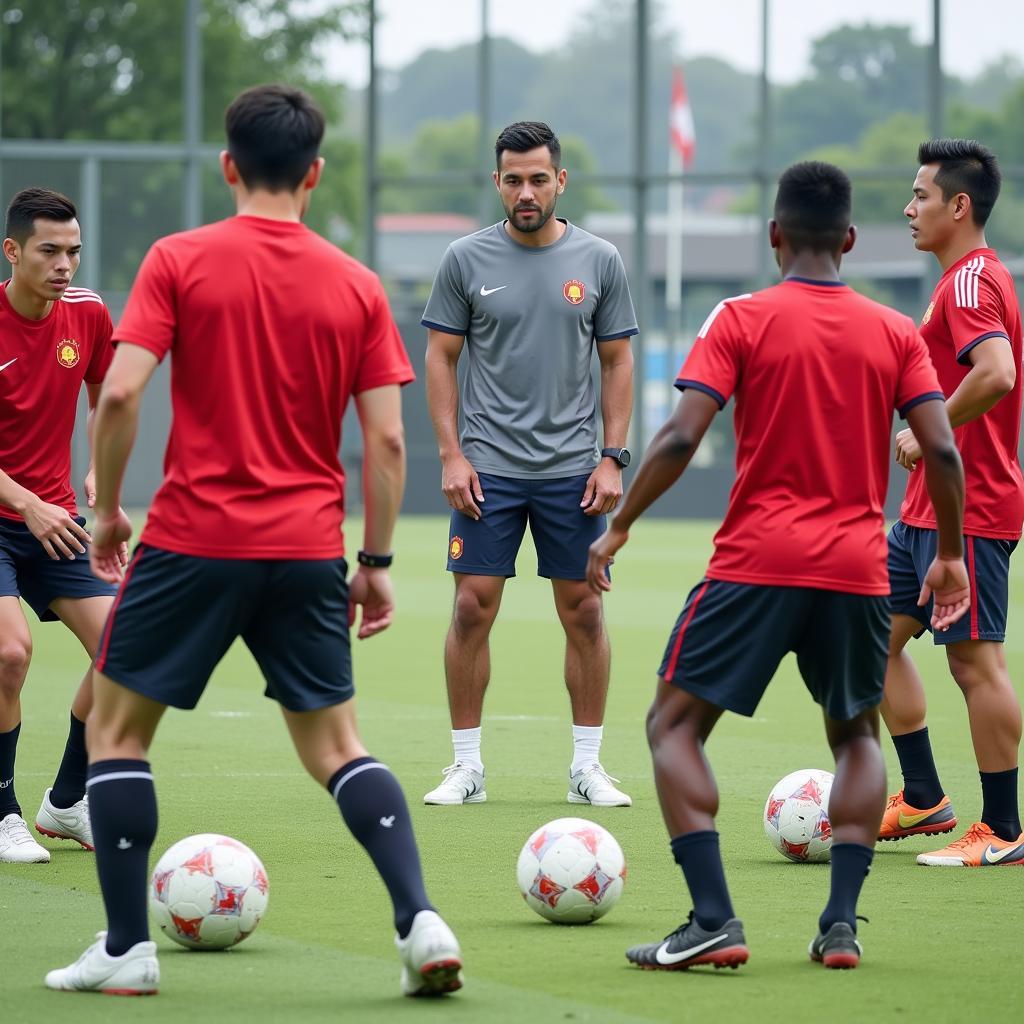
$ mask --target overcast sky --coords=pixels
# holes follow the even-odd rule
[[[806,70],[811,40],[843,22],[905,23],[912,25],[914,38],[921,43],[931,39],[931,0],[773,0],[769,68],[774,81],[797,80]],[[379,0],[378,61],[386,69],[401,66],[429,47],[446,48],[478,38],[480,30],[480,0]],[[682,58],[708,54],[717,55],[746,70],[757,70],[760,58],[760,0],[699,0],[666,0],[666,20],[676,31]],[[949,72],[968,77],[1006,52],[1024,56],[1024,3],[1018,0],[943,0],[943,63]],[[517,0],[490,0],[490,33],[509,37],[536,51],[549,49],[567,41],[594,4],[594,0],[558,0],[545,4],[530,4]],[[366,83],[368,65],[364,47],[354,46],[332,50],[332,63],[341,78],[354,86]]]

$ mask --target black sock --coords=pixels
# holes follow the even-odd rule
[[[50,802],[55,807],[63,809],[69,808],[85,796],[88,761],[85,739],[85,724],[70,713],[70,728],[62,760],[50,794]]]
[[[944,794],[933,758],[927,726],[917,731],[892,738],[899,759],[904,782],[904,798],[907,803],[916,808],[924,810],[937,805],[943,798]]]
[[[692,897],[695,918],[700,926],[706,930],[714,930],[722,926],[735,915],[727,887],[717,831],[709,830],[689,833],[675,837],[669,842],[675,860],[682,870]]]
[[[824,934],[833,923],[846,922],[856,931],[856,907],[861,889],[869,871],[874,852],[872,848],[854,843],[834,843],[831,848],[830,899],[819,920],[819,930]]]
[[[14,770],[17,744],[21,726],[20,722],[13,730],[5,733],[0,733],[0,820],[12,813],[21,815],[21,809],[16,798],[14,780]]]
[[[354,837],[364,846],[386,886],[393,904],[395,927],[401,937],[407,936],[416,912],[433,908],[425,893],[418,852],[407,805],[401,788],[389,769],[371,757],[361,757],[343,766],[329,780],[327,788],[337,803],[344,821]]]
[[[998,837],[1007,841],[1015,840],[1021,835],[1022,829],[1019,814],[1017,790],[1018,776],[1017,767],[999,772],[979,772],[983,794],[983,803],[982,822],[990,827]]]
[[[97,869],[108,921],[106,952],[112,956],[120,956],[137,943],[148,939],[148,857],[157,829],[157,805],[153,778],[148,761],[128,759],[113,759],[94,763],[88,769],[89,808],[93,834]]]

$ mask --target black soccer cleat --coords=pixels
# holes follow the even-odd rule
[[[836,922],[823,934],[819,933],[811,943],[809,949],[810,958],[814,961],[823,963],[826,968],[839,969],[852,969],[858,966],[863,950],[851,925],[845,922]]]
[[[699,926],[692,910],[687,921],[659,942],[632,947],[626,951],[627,959],[641,968],[649,970],[681,970],[700,965],[710,964],[717,968],[729,967],[734,969],[747,962],[749,956],[741,921],[736,918],[729,919],[721,928],[708,931]]]

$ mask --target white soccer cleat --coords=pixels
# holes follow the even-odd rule
[[[137,943],[119,957],[111,957],[105,950],[106,931],[97,933],[96,940],[72,965],[48,972],[44,982],[49,989],[67,991],[98,991],[113,995],[152,995],[158,992],[159,972],[155,941],[145,941]]]
[[[424,910],[415,915],[411,929],[404,940],[396,936],[395,941],[403,966],[401,984],[403,994],[409,996],[437,996],[456,991],[462,987],[460,946],[452,931],[435,911]]]
[[[617,806],[632,806],[631,797],[618,789],[614,785],[620,781],[610,776],[598,762],[591,765],[570,776],[570,786],[566,797],[569,803],[608,807]]]
[[[11,813],[4,817],[0,823],[0,862],[11,863],[49,863],[51,854],[36,841],[29,831],[24,819],[19,814]]]
[[[444,781],[436,788],[424,795],[423,802],[428,805],[454,805],[485,802],[487,798],[484,786],[484,772],[479,772],[462,762],[457,761],[443,770]]]
[[[51,789],[47,789],[35,820],[35,828],[40,834],[56,839],[76,841],[87,850],[93,851],[94,847],[87,796],[65,809],[55,807],[50,800]]]

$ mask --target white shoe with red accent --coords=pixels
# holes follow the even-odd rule
[[[51,789],[47,789],[35,820],[35,828],[40,834],[53,838],[64,840],[73,840],[89,851],[94,851],[93,838],[88,806],[88,795],[68,808],[59,808],[53,805],[50,800]]]
[[[96,940],[72,965],[48,972],[44,982],[49,989],[67,991],[98,991],[113,995],[151,995],[157,993],[159,982],[159,966],[156,954],[156,944],[152,941],[138,942],[119,957],[109,956],[105,949],[106,931],[97,933]]]
[[[461,951],[457,940],[450,928],[435,911],[425,910],[416,914],[411,928],[404,940],[396,936],[395,942],[403,965],[401,980],[402,993],[408,996],[439,996],[456,991],[462,987],[461,966]]]

